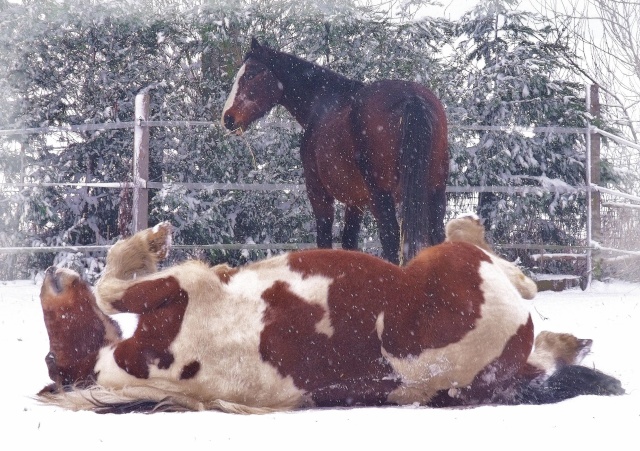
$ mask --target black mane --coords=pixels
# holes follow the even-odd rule
[[[249,51],[245,57],[245,61],[249,58],[253,58],[265,64],[285,86],[285,91],[290,90],[290,94],[297,93],[313,93],[319,90],[336,94],[349,94],[356,91],[365,85],[362,82],[348,78],[329,69],[286,53],[277,51],[265,46],[260,46]]]

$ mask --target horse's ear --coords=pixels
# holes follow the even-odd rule
[[[261,46],[258,40],[254,37],[252,37],[251,42],[251,50],[255,50],[261,48]]]

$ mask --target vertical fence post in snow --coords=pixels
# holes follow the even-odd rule
[[[592,252],[591,248],[592,236],[592,209],[591,166],[591,123],[587,121],[586,140],[586,166],[585,170],[586,188],[586,203],[587,207],[586,230],[587,262],[585,283],[586,287],[590,286],[592,279]],[[591,102],[591,92],[589,87],[586,88],[586,107],[589,111]]]
[[[600,134],[591,132],[589,123],[586,140],[587,144],[587,166],[586,170],[587,190],[588,195],[587,200],[587,244],[590,248],[592,242],[600,243],[602,241],[601,218],[600,210],[601,206],[601,197],[600,192],[591,188],[591,184],[600,185],[600,164]],[[596,83],[588,87],[587,92],[587,109],[593,118],[599,119],[601,115],[599,93],[599,87]],[[587,287],[591,284],[593,273],[593,253],[591,249],[587,250]]]
[[[586,170],[587,194],[587,246],[591,247],[592,242],[600,243],[602,239],[601,220],[600,210],[601,204],[600,192],[592,189],[591,184],[600,185],[600,134],[591,132],[591,123],[587,123],[586,144],[586,161],[587,165]],[[586,91],[586,107],[592,117],[596,119],[600,118],[601,110],[600,111],[599,87],[596,83],[588,87]],[[593,254],[591,249],[587,249],[587,286],[591,284],[593,269]]]
[[[150,101],[148,90],[144,90],[136,95],[135,104],[134,148],[133,171],[133,184],[134,182],[132,215],[133,217],[132,234],[148,227],[148,190],[147,185],[149,174],[149,127],[141,123],[149,119]]]
[[[599,133],[592,133],[591,138],[591,147],[590,151],[591,163],[590,173],[591,177],[591,183],[599,186],[601,182],[600,171],[600,157],[601,141]],[[601,218],[600,212],[601,202],[601,195],[599,191],[593,191],[591,199],[592,211],[592,239],[598,243],[602,241]],[[599,93],[599,87],[596,83],[590,86],[590,100],[589,111],[593,118],[599,119],[601,115]]]

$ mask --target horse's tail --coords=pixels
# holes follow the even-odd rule
[[[554,403],[582,395],[595,395],[604,396],[621,395],[625,393],[619,380],[613,377],[594,369],[578,365],[569,365],[559,369],[547,379],[542,382],[533,381],[524,385],[520,391],[516,393],[515,404],[545,404]]]
[[[428,185],[428,175],[433,169],[436,140],[436,123],[438,119],[425,100],[419,97],[414,97],[406,103],[402,122],[403,132],[401,151],[400,171],[402,196],[402,207],[400,217],[401,237],[400,241],[403,260],[405,264],[416,255],[422,248],[432,244],[437,244],[444,239],[444,232],[443,225],[440,226],[441,230],[431,230],[434,223],[439,218],[431,218],[433,214],[444,217],[444,211],[446,199],[429,199],[434,189]],[[434,202],[443,204],[433,209],[430,204]],[[442,211],[441,215],[437,212],[439,207]]]

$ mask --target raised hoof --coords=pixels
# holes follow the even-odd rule
[[[173,226],[168,222],[161,222],[149,230],[147,238],[150,252],[155,254],[159,262],[160,261],[166,259],[169,253],[172,242],[172,234]]]

